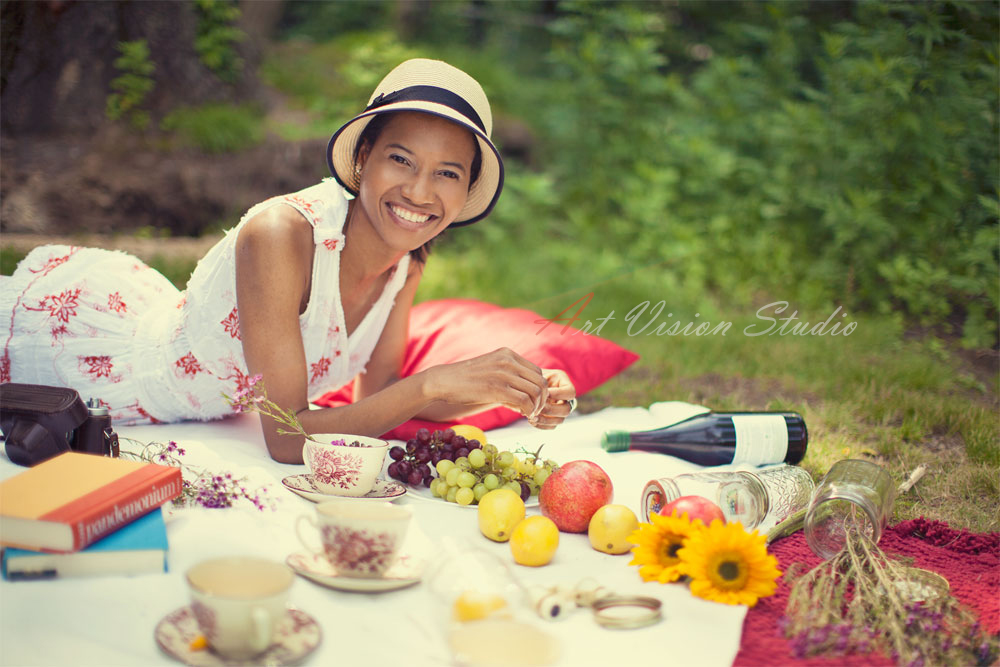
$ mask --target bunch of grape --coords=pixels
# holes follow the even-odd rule
[[[532,495],[536,495],[542,484],[558,467],[557,463],[549,459],[543,461],[539,456],[540,452],[526,452],[523,460],[510,451],[501,451],[493,445],[487,444],[480,448],[469,451],[468,456],[440,460],[435,466],[438,476],[428,485],[435,496],[460,505],[478,504],[479,500],[490,491],[500,488],[507,488],[516,493],[525,501]]]
[[[474,439],[468,440],[463,436],[455,434],[453,429],[436,430],[431,433],[427,428],[420,428],[413,437],[405,443],[405,447],[395,446],[389,450],[389,455],[394,461],[389,464],[387,472],[394,479],[415,486],[430,487],[433,477],[432,466],[436,466],[442,460],[453,461],[469,455],[471,451],[481,449],[481,443]]]

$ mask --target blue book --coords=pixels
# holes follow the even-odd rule
[[[2,575],[9,580],[43,579],[108,574],[124,575],[167,571],[168,544],[166,528],[161,507],[157,508],[80,551],[69,553],[49,553],[5,547],[2,558]]]

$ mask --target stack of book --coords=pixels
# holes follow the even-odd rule
[[[161,506],[181,494],[182,481],[180,468],[74,452],[67,452],[35,466],[0,483],[0,543],[3,547],[2,575],[11,580],[61,577],[94,574],[133,574],[166,570],[168,543]]]

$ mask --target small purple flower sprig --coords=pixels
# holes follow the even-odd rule
[[[335,439],[330,442],[330,445],[336,446],[355,447],[353,448],[365,447],[369,446],[356,440],[348,443],[343,439]]]
[[[261,512],[266,509],[275,510],[275,503],[265,486],[254,489],[247,489],[247,477],[236,478],[230,472],[220,473],[209,472],[184,463],[181,459],[187,452],[173,441],[165,443],[155,442],[144,444],[129,438],[120,437],[121,444],[129,443],[139,448],[138,452],[129,451],[123,445],[120,450],[120,456],[157,464],[177,467],[182,470],[182,485],[181,494],[171,502],[176,507],[200,506],[206,508],[229,508],[240,502],[248,502]]]
[[[879,649],[897,664],[916,667],[936,665],[990,665],[998,656],[998,638],[984,631],[973,612],[949,594],[946,584],[938,587],[920,575],[920,571],[889,557],[866,536],[853,531],[848,533],[845,549],[831,559],[801,575],[801,568],[791,567],[785,576],[793,581],[784,617],[779,622],[781,632],[789,639],[795,657],[801,659],[816,655],[866,654]]]
[[[223,396],[236,413],[255,412],[272,419],[278,423],[277,432],[282,435],[300,435],[306,439],[316,441],[311,435],[306,432],[293,411],[281,407],[268,398],[261,374],[256,374],[248,378],[247,385],[239,389],[231,397],[223,392]]]

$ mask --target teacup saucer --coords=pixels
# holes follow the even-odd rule
[[[168,614],[156,626],[154,636],[161,649],[174,658],[188,665],[209,667],[247,664],[247,660],[229,660],[207,648],[192,650],[191,643],[202,634],[190,606],[184,606]],[[253,658],[253,664],[288,665],[299,662],[313,651],[319,644],[322,638],[322,632],[316,620],[301,610],[290,608],[278,627],[275,640],[265,652]]]
[[[312,474],[302,474],[284,477],[281,483],[289,490],[306,499],[317,503],[335,499],[353,500],[392,501],[407,493],[406,488],[397,482],[383,479],[377,479],[372,490],[363,496],[347,496],[327,493],[319,489],[314,482]]]
[[[322,555],[299,552],[288,556],[285,562],[298,574],[322,585],[341,590],[363,592],[379,592],[393,590],[409,586],[420,581],[424,565],[423,561],[411,555],[403,554],[380,578],[358,578],[341,575],[327,559]]]

